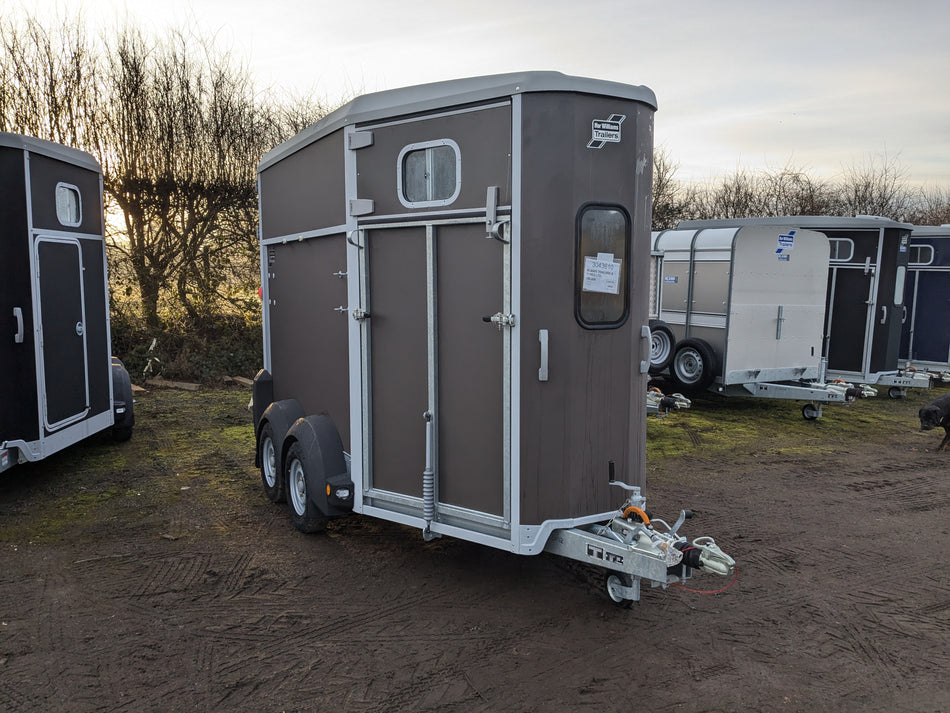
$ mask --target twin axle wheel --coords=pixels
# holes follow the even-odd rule
[[[275,427],[269,420],[262,420],[258,436],[258,459],[263,489],[268,499],[275,503],[287,503],[294,526],[301,532],[310,533],[324,530],[331,516],[344,515],[352,509],[352,488],[339,434],[329,417],[322,415],[296,419],[281,441],[275,434]],[[287,427],[278,423],[277,428],[281,430]]]

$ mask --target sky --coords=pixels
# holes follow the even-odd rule
[[[567,74],[648,86],[656,93],[655,139],[678,165],[678,179],[698,182],[740,169],[776,169],[787,165],[826,178],[885,157],[897,160],[911,183],[950,187],[950,0],[799,0],[787,4],[765,0],[401,0],[65,0],[32,0],[28,6],[38,13],[81,13],[90,27],[109,30],[126,21],[159,34],[166,28],[190,27],[246,61],[259,85],[302,95],[312,92],[332,105],[353,95],[453,78],[530,70],[555,70]],[[0,14],[18,7],[13,0],[0,0]]]

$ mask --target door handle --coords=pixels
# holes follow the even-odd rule
[[[882,317],[880,323],[882,325],[886,323],[887,319],[887,305],[882,305]]]
[[[549,338],[549,333],[547,329],[541,329],[539,332],[540,354],[540,367],[538,373],[538,380],[541,382],[547,382],[549,379],[549,356],[548,352]]]
[[[23,343],[24,339],[24,328],[22,308],[16,307],[13,310],[13,314],[16,320],[17,326],[17,330],[15,334],[15,343]]]

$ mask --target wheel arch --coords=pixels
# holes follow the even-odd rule
[[[287,453],[293,443],[297,443],[307,482],[307,496],[325,516],[338,516],[351,512],[353,501],[353,488],[346,462],[342,440],[338,429],[330,416],[325,413],[297,418],[283,440],[280,451],[282,468],[286,467]],[[334,495],[340,487],[346,489],[350,495],[342,500]],[[328,486],[334,494],[328,495]]]
[[[305,413],[302,407],[296,399],[287,399],[270,403],[265,407],[255,424],[255,466],[260,467],[260,441],[261,429],[264,423],[270,424],[274,441],[278,446],[276,451],[279,455],[278,471],[282,472],[285,454],[289,446],[286,442],[289,432],[296,421],[305,417]],[[257,393],[255,393],[255,409],[257,405]]]

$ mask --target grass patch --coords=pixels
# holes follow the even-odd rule
[[[765,453],[788,455],[824,454],[858,448],[864,439],[911,433],[919,430],[918,410],[948,389],[909,392],[904,399],[889,399],[885,390],[878,396],[857,401],[849,405],[824,404],[822,418],[807,422],[801,415],[802,402],[770,399],[728,398],[709,393],[694,397],[691,408],[660,417],[650,416],[647,423],[647,460],[654,463],[666,459],[690,455],[706,457],[754,455]]]

